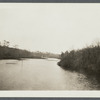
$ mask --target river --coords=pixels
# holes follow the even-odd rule
[[[96,83],[97,82],[90,82],[84,75],[74,72],[66,71],[62,69],[62,68],[57,65],[58,59],[26,59],[24,60],[0,60],[0,90],[96,90],[98,86]]]

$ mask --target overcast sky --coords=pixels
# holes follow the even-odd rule
[[[84,47],[87,45],[91,44],[94,40],[99,39],[100,39],[100,4],[71,4],[65,3],[67,4],[60,3],[62,4],[51,3],[49,4],[45,3],[43,4],[37,3],[13,4],[15,3],[11,4],[10,3],[6,4],[0,4],[0,41],[6,40],[10,42],[11,46],[16,44],[19,45],[19,48],[25,49],[33,51],[41,51],[45,52],[45,51],[49,52],[58,53],[64,52],[67,50],[75,49],[79,49]]]

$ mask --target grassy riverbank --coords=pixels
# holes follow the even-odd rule
[[[100,44],[96,44],[98,45],[93,46],[95,45],[92,45],[88,47],[84,48],[80,50],[73,50],[69,52],[67,50],[66,52],[61,54],[61,59],[59,63],[58,61],[58,65],[62,67],[62,68],[66,70],[75,71],[86,74],[86,75],[91,76],[95,76],[100,81],[99,77],[100,75]]]

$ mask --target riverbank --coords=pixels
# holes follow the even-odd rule
[[[19,60],[23,58],[30,58],[35,59],[33,58],[39,59],[52,58],[59,58],[59,56],[60,55],[51,53],[45,52],[47,53],[36,51],[38,52],[31,52],[27,50],[17,49],[19,48],[13,48],[5,46],[0,46],[0,59],[15,59]]]
[[[61,54],[61,59],[59,63],[58,61],[58,65],[65,70],[75,71],[83,74],[87,75],[87,77],[95,77],[100,83],[100,78],[99,80],[100,74],[100,46],[99,44],[94,46],[92,45],[90,46],[82,49],[80,50],[73,50],[69,52],[67,50],[66,52]]]

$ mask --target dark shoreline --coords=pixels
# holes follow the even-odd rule
[[[4,59],[0,59],[1,60],[20,60],[33,59],[46,59],[44,58],[2,58]]]
[[[94,85],[98,87],[97,88],[96,90],[100,90],[100,74],[95,73],[91,73],[93,74],[83,71],[75,70],[67,69],[63,67],[58,65],[59,62],[56,64],[63,69],[63,70],[72,72],[73,73],[74,72],[84,75],[87,81],[88,80],[90,82],[92,82],[90,83]]]
[[[55,54],[47,52],[38,52],[40,51],[33,52],[26,50],[15,48],[13,48],[5,46],[0,46],[0,59],[15,59],[20,60],[22,58],[26,58],[39,59],[52,58],[59,58],[59,54]]]
[[[77,72],[85,75],[88,79],[93,80],[91,79],[95,80],[94,79],[99,83],[100,83],[100,46],[99,44],[94,46],[93,45],[86,48],[84,48],[80,50],[75,50],[77,51],[73,50],[69,52],[67,50],[66,52],[61,54],[61,58],[59,62],[57,63],[62,69],[67,70],[73,72]]]

